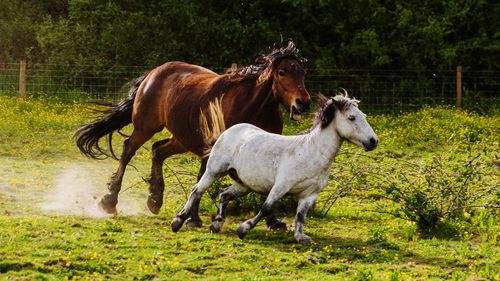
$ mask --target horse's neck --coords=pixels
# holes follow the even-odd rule
[[[275,107],[279,108],[279,101],[275,97],[272,91],[272,81],[270,78],[269,80],[259,84],[255,84],[252,90],[251,104],[259,111],[265,110],[269,107]]]
[[[304,135],[304,139],[306,140],[307,144],[306,144],[310,154],[313,155],[317,155],[318,159],[322,159],[325,161],[325,165],[330,165],[339,151],[343,141],[337,132],[334,124],[330,124],[325,128],[321,129],[319,125],[312,129],[308,134]]]
[[[239,123],[243,122],[247,123],[251,123],[267,131],[275,133],[282,133],[283,122],[279,105],[279,101],[277,100],[272,92],[272,81],[267,81],[258,85],[254,82],[245,85],[244,93],[237,94],[235,97],[236,103],[244,105],[243,107],[239,107],[237,112],[233,112],[233,116],[238,116],[235,121],[235,123]]]

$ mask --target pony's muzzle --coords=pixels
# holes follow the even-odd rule
[[[378,138],[374,137],[370,137],[368,141],[363,142],[363,144],[365,151],[371,151],[375,149],[378,145],[379,142]]]

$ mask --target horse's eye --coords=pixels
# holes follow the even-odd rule
[[[285,75],[285,71],[283,70],[279,70],[278,73],[280,76],[284,76]]]
[[[356,119],[354,115],[353,117],[352,115],[348,117],[348,120],[353,121]]]

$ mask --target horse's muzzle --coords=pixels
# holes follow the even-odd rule
[[[293,104],[291,106],[290,111],[290,115],[291,119],[295,121],[299,121],[301,119],[303,111],[304,112],[305,112],[309,111],[310,107],[310,101],[304,101],[303,99],[299,98],[297,98]]]
[[[310,107],[310,100],[308,101],[304,101],[303,99],[299,98],[296,99],[296,104],[301,112],[305,112],[309,111]]]

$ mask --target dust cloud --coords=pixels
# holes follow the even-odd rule
[[[48,212],[58,215],[76,215],[100,218],[110,217],[111,215],[104,212],[98,207],[98,203],[107,190],[105,184],[97,186],[92,181],[92,176],[88,170],[80,166],[74,166],[63,170],[55,179],[53,187],[48,191],[41,204],[41,209]],[[120,194],[117,208],[120,215],[139,215],[148,214],[145,209],[140,204],[145,205],[145,197],[141,200],[132,196],[130,192]]]

